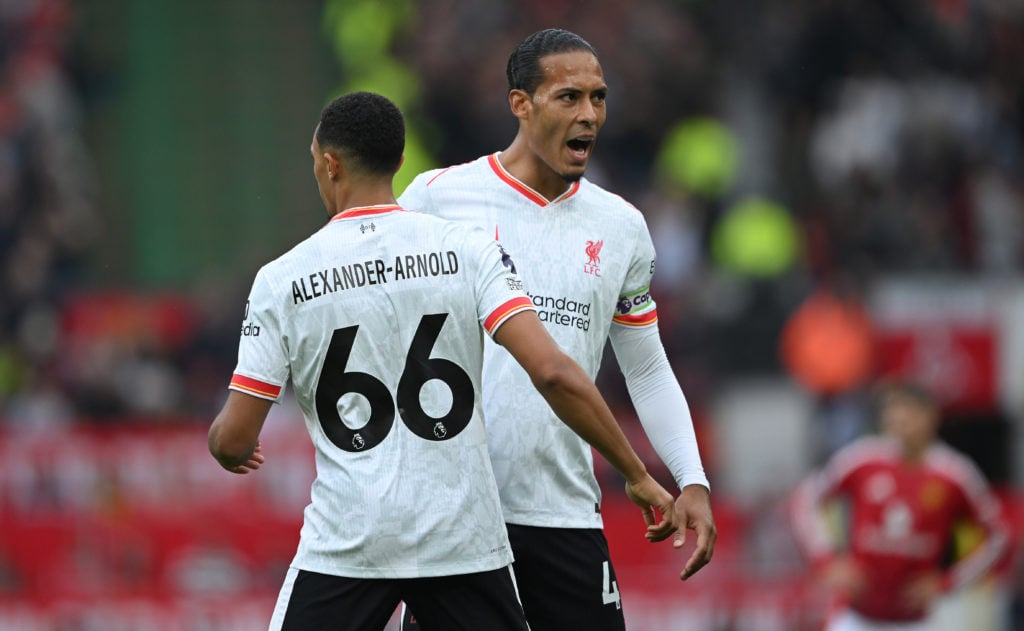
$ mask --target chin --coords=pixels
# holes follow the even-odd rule
[[[578,182],[584,175],[584,170],[582,169],[577,172],[567,173],[564,172],[559,175],[565,182],[570,183]]]

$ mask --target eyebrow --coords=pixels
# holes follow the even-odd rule
[[[607,85],[595,88],[589,90],[582,88],[571,86],[567,86],[559,88],[555,88],[554,92],[558,94],[578,94],[589,93],[603,93],[607,94],[608,90]]]

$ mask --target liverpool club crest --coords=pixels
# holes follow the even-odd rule
[[[585,273],[600,277],[600,252],[603,246],[603,240],[593,241],[587,239],[585,250],[588,260],[584,265],[584,269]]]

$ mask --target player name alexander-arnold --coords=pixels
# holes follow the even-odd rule
[[[444,252],[435,252],[396,256],[391,266],[379,258],[317,271],[292,281],[292,291],[293,303],[296,304],[339,291],[390,282],[432,276],[451,275],[459,272],[459,263],[457,254],[451,250]]]

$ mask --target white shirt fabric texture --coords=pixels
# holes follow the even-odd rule
[[[487,233],[392,205],[351,209],[332,218],[322,229],[258,271],[249,296],[232,389],[276,401],[290,380],[315,449],[316,473],[292,567],[319,573],[356,578],[406,578],[462,574],[499,569],[512,561],[487,448],[480,395],[484,332],[493,333],[511,314],[533,309],[507,257]]]
[[[494,153],[464,164],[419,174],[398,199],[404,207],[484,229],[515,256],[515,265],[541,320],[557,343],[595,379],[609,337],[645,433],[680,487],[692,484],[707,485],[686,400],[668,362],[658,334],[656,305],[649,292],[655,265],[655,250],[642,213],[623,199],[582,178],[557,199],[549,201],[510,175]],[[483,398],[490,450],[507,524],[564,528],[601,528],[600,489],[594,474],[591,447],[559,420],[509,353],[494,343],[485,344]]]

